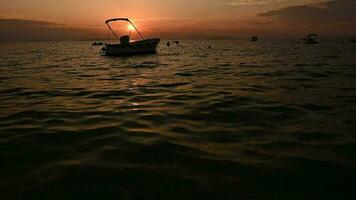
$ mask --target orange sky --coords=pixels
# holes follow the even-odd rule
[[[230,36],[243,37],[255,33],[270,36],[277,35],[294,36],[298,37],[310,31],[324,31],[328,34],[354,34],[346,30],[341,30],[343,26],[338,23],[350,23],[356,16],[350,14],[350,19],[343,20],[344,11],[335,8],[341,5],[346,9],[352,8],[354,0],[334,0],[338,4],[330,9],[328,4],[315,4],[318,9],[302,8],[297,8],[292,11],[283,9],[298,5],[309,5],[313,3],[325,2],[325,0],[193,0],[103,0],[25,0],[0,0],[0,19],[21,19],[59,23],[71,28],[82,28],[99,31],[105,29],[104,21],[109,18],[118,17],[128,17],[134,20],[138,27],[147,35],[155,35],[171,37],[190,37],[194,36],[219,37]],[[325,17],[334,14],[329,12],[335,12],[336,18],[340,21],[331,21]],[[260,15],[271,11],[279,11],[268,15]],[[295,10],[302,14],[295,16]],[[315,16],[321,18],[315,21]],[[310,12],[304,16],[303,12]],[[296,31],[294,27],[299,27]]]
[[[52,21],[80,25],[94,25],[100,23],[105,19],[117,16],[125,16],[138,19],[184,19],[188,18],[209,20],[210,19],[234,19],[254,15],[261,12],[291,5],[308,3],[317,1],[319,0],[193,0],[129,0],[131,1],[123,0],[55,0],[0,0],[0,9],[2,17],[15,18],[22,18],[38,20]]]

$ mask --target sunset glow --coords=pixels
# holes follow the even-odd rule
[[[131,31],[135,30],[134,26],[130,24],[127,26],[127,28],[130,32]]]
[[[26,20],[27,26],[33,26],[34,22],[40,22],[41,26],[60,25],[64,32],[71,30],[90,32],[89,36],[84,32],[85,37],[105,37],[105,20],[116,17],[126,17],[134,20],[139,29],[149,36],[157,36],[165,38],[217,38],[222,37],[245,38],[255,34],[268,38],[299,38],[310,32],[317,32],[324,36],[333,37],[340,37],[352,36],[356,34],[356,15],[354,11],[356,7],[355,0],[281,0],[277,1],[273,0],[198,0],[194,1],[186,0],[134,0],[130,1],[114,0],[100,1],[64,0],[59,3],[53,0],[14,0],[12,1],[0,1],[0,20]],[[1,30],[5,29],[10,24],[18,23],[21,28],[25,28],[22,22],[6,21],[1,24]],[[9,38],[15,37],[8,31]],[[126,28],[130,31],[134,28],[130,26]]]

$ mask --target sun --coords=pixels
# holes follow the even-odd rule
[[[131,31],[135,30],[134,26],[131,24],[130,23],[127,27],[128,30]]]

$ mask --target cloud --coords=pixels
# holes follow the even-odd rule
[[[95,38],[99,36],[97,32],[88,28],[78,28],[66,26],[66,25],[49,22],[41,21],[37,21],[17,19],[0,19],[0,41],[37,41],[60,40],[73,40],[84,39]]]
[[[264,5],[274,3],[280,3],[285,1],[287,0],[232,0],[234,1],[230,1],[224,4],[232,7],[238,6],[242,6],[259,5]]]
[[[226,5],[234,7],[234,6],[249,5],[260,5],[267,4],[268,2],[268,0],[240,0],[238,1],[233,1],[226,3]]]
[[[261,19],[269,20],[273,22],[271,26],[280,33],[283,33],[293,35],[307,34],[309,32],[318,33],[323,36],[334,37],[352,37],[356,35],[356,0],[333,0],[325,2],[298,6],[293,6],[271,11],[265,12],[258,15]]]
[[[306,20],[310,22],[320,22],[341,21],[351,21],[356,19],[356,0],[333,0],[335,1],[330,1],[322,3],[305,5],[299,6],[294,6],[272,11],[269,11],[261,14],[258,16],[265,17],[272,17],[279,18],[285,20],[297,21],[300,20]]]

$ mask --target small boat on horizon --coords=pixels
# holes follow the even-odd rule
[[[348,41],[351,43],[356,43],[356,38],[352,38]]]
[[[92,45],[95,46],[102,46],[103,44],[103,42],[93,42]]]
[[[151,54],[156,53],[158,44],[159,44],[160,40],[159,38],[145,39],[142,34],[141,34],[133,23],[127,18],[113,18],[115,19],[110,19],[105,22],[109,29],[120,43],[118,44],[114,44],[106,43],[102,49],[101,50],[101,51],[104,55],[111,56],[137,55],[140,54]],[[141,38],[142,39],[134,42],[130,42],[130,35],[125,35],[119,38],[115,31],[111,28],[110,23],[117,21],[125,21],[130,23],[134,30],[138,33]],[[108,39],[108,43],[110,41],[109,37]]]
[[[251,42],[256,42],[260,39],[256,36],[253,36],[251,39]]]
[[[305,38],[303,40],[304,44],[318,44],[320,43],[318,39],[318,35],[316,34],[310,34]]]

